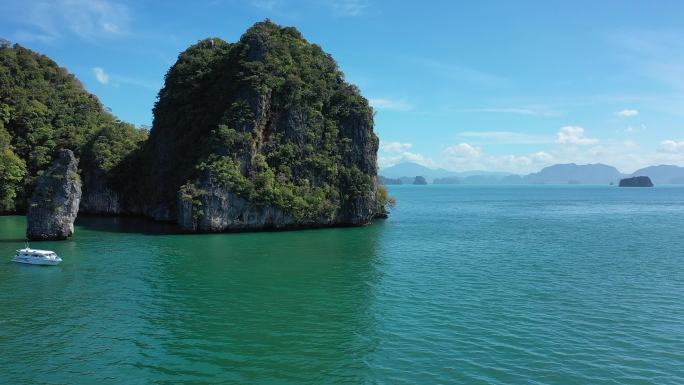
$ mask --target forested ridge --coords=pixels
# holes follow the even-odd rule
[[[25,211],[26,199],[32,192],[35,179],[47,169],[60,148],[71,149],[81,159],[81,169],[107,173],[119,166],[124,159],[137,149],[147,136],[147,132],[119,120],[104,108],[97,97],[87,92],[79,81],[64,68],[60,67],[49,58],[16,44],[12,45],[7,40],[1,40],[0,48],[0,212]]]
[[[80,174],[84,184],[84,198],[94,212],[143,214],[157,219],[175,220],[181,207],[189,207],[193,218],[198,219],[228,208],[208,207],[233,196],[247,203],[246,212],[233,219],[240,220],[254,213],[255,208],[273,208],[297,223],[332,225],[338,223],[361,224],[384,211],[390,199],[376,180],[378,139],[373,130],[373,110],[357,87],[346,82],[334,59],[317,45],[310,43],[295,29],[264,21],[254,25],[234,44],[215,37],[202,40],[183,51],[165,76],[165,83],[153,108],[154,121],[150,132],[117,119],[71,74],[47,57],[3,40],[0,49],[0,208],[3,212],[23,211],[35,181],[48,167],[59,149],[71,149],[79,160]],[[108,209],[97,210],[102,201],[108,201]],[[218,190],[230,195],[215,198]]]

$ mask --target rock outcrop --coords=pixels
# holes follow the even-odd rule
[[[32,240],[58,240],[65,239],[73,234],[74,230],[73,224],[77,214],[81,197],[81,184],[78,172],[78,163],[72,150],[62,149],[48,170],[38,178],[34,192],[30,201],[27,216],[27,237]]]
[[[0,210],[23,210],[31,192],[27,233],[30,239],[64,239],[72,234],[76,213],[119,215],[142,215],[161,221],[177,222],[187,232],[207,232],[367,225],[375,218],[388,215],[385,206],[391,199],[377,177],[377,155],[379,140],[374,132],[373,109],[357,87],[347,82],[332,56],[306,40],[296,28],[279,26],[267,20],[251,26],[237,42],[230,43],[214,37],[203,40],[183,51],[165,76],[165,83],[158,96],[151,130],[139,129],[115,118],[69,74],[45,57],[17,46],[13,48],[0,41],[0,78],[11,86],[0,94],[0,104],[8,103],[11,116],[0,133],[0,149],[11,150],[27,162],[15,162],[15,173],[0,175],[5,188],[0,190]],[[26,127],[44,127],[43,119],[52,122],[48,135],[61,140],[34,150],[24,143],[33,143],[34,132]],[[37,123],[24,125],[34,117],[12,114],[33,109],[33,104],[56,107]],[[55,151],[56,143],[73,150]],[[32,95],[27,99],[15,99],[13,94]],[[79,178],[76,159],[81,169]],[[17,67],[21,76],[14,76]]]
[[[638,176],[622,179],[621,179],[619,183],[619,187],[653,187],[653,184],[651,180],[648,176]]]
[[[60,148],[67,148],[73,151],[82,170],[84,199],[88,191],[88,174],[99,173],[109,180],[113,174],[122,175],[122,180],[127,181],[140,170],[124,170],[122,162],[138,149],[147,136],[147,131],[121,121],[105,109],[96,96],[85,90],[81,82],[64,68],[46,56],[0,38],[0,212],[11,213],[23,213],[29,210],[27,206],[39,176],[45,173],[56,158]],[[101,193],[95,201],[90,200],[85,206],[92,207],[103,202]],[[120,196],[124,196],[118,186],[110,185]],[[112,205],[108,203],[107,210],[112,211]]]
[[[184,190],[178,193],[178,224],[181,229],[188,232],[219,232],[227,230],[233,231],[275,229],[284,229],[294,227],[297,223],[292,216],[283,210],[272,206],[265,207],[256,205],[248,200],[237,195],[219,184],[215,183],[211,175],[205,175],[196,191]]]
[[[377,153],[379,141],[373,130],[373,110],[356,87],[347,83],[333,59],[319,47],[306,41],[297,30],[265,21],[254,25],[234,44],[215,38],[203,40],[184,51],[169,71],[154,110],[154,123],[142,155],[143,214],[158,220],[176,221],[183,230],[191,232],[207,232],[365,225],[384,210],[377,198],[378,189],[385,189],[377,183]]]
[[[413,182],[414,185],[427,185],[427,183],[426,179],[422,176],[416,176]]]

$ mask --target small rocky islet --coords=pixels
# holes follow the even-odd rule
[[[652,187],[654,186],[651,180],[648,176],[637,176],[633,177],[621,179],[619,183],[619,187]]]
[[[57,157],[49,169],[38,178],[28,209],[27,217],[29,218],[27,232],[27,238],[34,240],[55,240],[64,239],[72,235],[74,231],[73,224],[78,212],[82,193],[80,178],[78,174],[78,162],[71,150],[62,149],[58,153]]]
[[[70,74],[47,57],[5,41],[0,43],[0,80],[9,85],[0,92],[0,162],[2,185],[0,192],[0,213],[27,213],[28,227],[27,236],[31,239],[63,239],[71,235],[76,214],[141,215],[157,220],[175,222],[185,232],[213,232],[365,225],[377,217],[386,217],[386,207],[392,200],[377,178],[377,153],[379,141],[373,130],[373,110],[357,87],[346,82],[334,59],[317,45],[309,43],[295,28],[279,26],[267,20],[254,25],[234,44],[215,38],[205,39],[183,51],[167,73],[155,105],[153,127],[148,131],[118,120]]]

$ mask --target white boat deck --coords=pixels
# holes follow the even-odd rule
[[[42,265],[55,265],[63,261],[55,252],[50,250],[32,249],[27,245],[27,247],[17,250],[15,255],[12,261],[20,263]]]
[[[52,254],[56,254],[54,251],[37,249],[25,248],[24,249],[20,249],[16,251],[20,253],[33,254],[37,254],[43,256]]]

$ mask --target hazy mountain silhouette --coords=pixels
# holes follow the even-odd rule
[[[433,169],[411,162],[405,162],[381,170],[380,174],[388,178],[397,178],[408,177],[423,176],[431,183],[433,179],[453,176],[457,176],[457,173],[442,169]]]
[[[544,168],[539,172],[530,174],[524,177],[526,183],[539,184],[604,184],[617,183],[625,176],[614,167],[603,164],[596,164],[578,165],[573,162],[568,164],[558,164]]]
[[[684,184],[684,167],[669,165],[652,166],[640,169],[631,174],[623,174],[613,166],[602,164],[593,164],[579,165],[574,163],[553,165],[544,168],[538,172],[522,176],[504,172],[470,171],[459,172],[442,169],[434,169],[410,162],[405,162],[381,170],[380,173],[383,177],[401,180],[405,184],[411,184],[416,176],[423,176],[429,183],[442,184],[548,184],[618,184],[620,179],[631,176],[648,176],[655,185],[662,184]]]
[[[460,172],[455,172],[440,168],[434,169],[411,162],[406,162],[388,167],[380,170],[379,174],[385,177],[394,179],[419,176],[423,176],[429,183],[433,183],[434,179],[441,178],[458,178],[460,179],[472,176],[495,176],[502,177],[512,175],[511,173],[501,172],[479,171],[475,170]]]
[[[634,172],[631,176],[648,176],[655,185],[662,184],[684,184],[684,167],[669,165],[659,165],[657,166],[651,166],[640,169]]]

